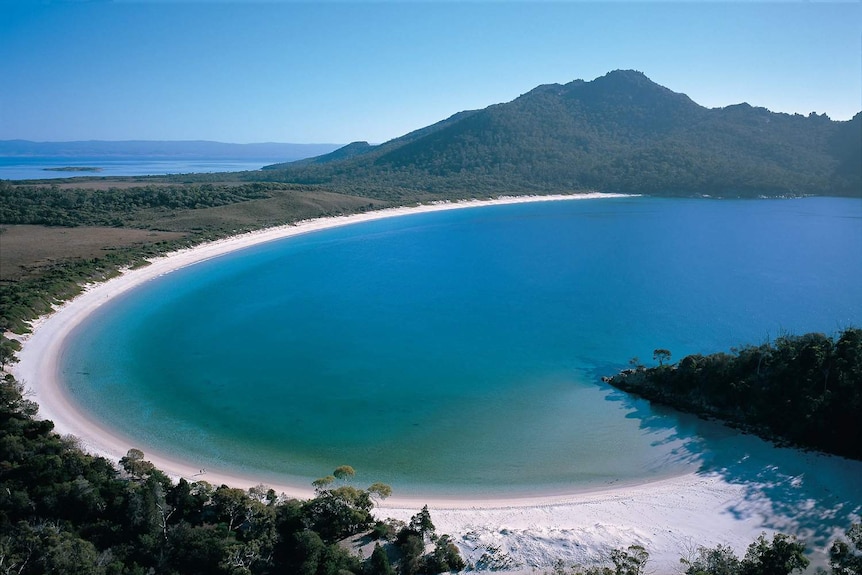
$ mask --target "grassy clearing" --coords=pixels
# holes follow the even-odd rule
[[[74,259],[88,259],[100,258],[120,248],[137,247],[167,240],[176,240],[188,235],[180,232],[164,232],[136,229],[101,227],[78,227],[72,228],[29,225],[11,225],[0,227],[0,282],[16,281],[39,274],[41,270]]]

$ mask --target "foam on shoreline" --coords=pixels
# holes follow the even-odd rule
[[[638,543],[648,548],[659,573],[677,572],[679,559],[695,544],[713,546],[720,543],[741,551],[763,531],[783,530],[804,535],[812,526],[793,517],[802,507],[775,500],[779,496],[759,486],[785,481],[790,485],[780,496],[828,503],[843,510],[837,520],[832,512],[830,532],[845,528],[846,518],[862,514],[862,488],[850,484],[839,489],[824,473],[825,468],[837,477],[862,477],[862,464],[815,454],[786,454],[792,471],[760,477],[760,468],[776,454],[760,452],[774,447],[752,443],[757,456],[741,455],[736,465],[752,467],[732,477],[719,468],[643,484],[563,494],[491,499],[393,498],[383,503],[379,514],[405,520],[427,503],[439,532],[451,533],[468,561],[477,561],[492,548],[511,572],[550,567],[557,558],[572,562],[598,560],[610,549]],[[583,194],[571,196],[515,197],[395,208],[349,216],[316,219],[226,238],[156,258],[144,267],[126,271],[110,281],[86,287],[82,294],[34,322],[32,334],[21,338],[23,346],[13,373],[40,407],[39,417],[52,420],[58,433],[76,436],[82,448],[116,462],[132,447],[144,450],[147,459],[170,476],[247,488],[261,483],[256,477],[211,469],[204,470],[133,443],[119,431],[86,418],[68,397],[58,371],[65,340],[77,325],[112,298],[180,268],[258,244],[331,228],[404,215],[471,207],[528,202],[624,197],[612,194]],[[312,488],[288,483],[268,482],[269,486],[291,497],[312,497]],[[820,473],[817,482],[808,481]]]

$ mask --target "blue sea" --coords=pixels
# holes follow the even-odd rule
[[[252,472],[266,480],[306,484],[345,463],[354,466],[363,480],[390,482],[398,493],[516,494],[559,491],[657,478],[699,468],[713,443],[734,432],[633,399],[605,385],[600,378],[626,367],[633,356],[650,366],[654,348],[669,348],[675,361],[688,354],[722,351],[749,343],[758,344],[784,334],[817,331],[833,334],[862,322],[862,201],[854,199],[718,200],[638,197],[503,205],[406,216],[344,227],[261,245],[179,270],[112,302],[79,327],[63,356],[62,372],[72,394],[85,410],[136,440],[129,446],[171,453],[197,467]]]
[[[0,156],[0,180],[47,179],[69,178],[73,177],[136,176],[201,173],[233,172],[259,169],[266,165],[284,161],[283,158],[236,159],[222,158],[189,158],[122,156],[67,157],[49,156],[42,157]],[[50,168],[85,167],[99,168],[99,171],[54,171]]]

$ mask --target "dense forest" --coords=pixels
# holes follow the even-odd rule
[[[27,186],[14,186],[0,180],[0,221],[4,224],[30,224],[60,226],[100,225],[105,226],[123,226],[133,223],[135,214],[142,210],[157,210],[167,213],[175,210],[208,208],[227,205],[245,201],[271,197],[271,190],[285,187],[272,184],[256,183],[236,186],[207,184],[177,185],[146,185],[123,189],[118,188],[98,189],[66,189],[53,185]]]
[[[391,194],[402,188],[446,195],[467,189],[476,194],[572,192],[584,190],[658,195],[740,197],[819,195],[862,196],[862,112],[847,122],[835,122],[825,116],[781,114],[744,104],[718,109],[703,108],[685,96],[654,83],[638,71],[616,71],[594,80],[540,86],[510,102],[460,114],[375,147],[359,141],[325,156],[270,166],[254,178],[308,184],[322,184],[333,187],[360,186],[366,195]]]
[[[757,346],[747,345],[728,353],[686,356],[675,364],[665,363],[671,355],[669,350],[657,349],[654,355],[661,365],[648,369],[638,365],[605,380],[615,387],[681,410],[716,418],[754,432],[766,438],[856,459],[862,458],[862,329],[846,328],[836,339],[816,332],[799,336],[787,335]]]

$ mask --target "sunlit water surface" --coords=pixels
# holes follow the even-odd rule
[[[75,156],[0,156],[0,179],[14,180],[29,179],[53,179],[83,177],[147,176],[156,175],[227,172],[257,170],[267,165],[283,161],[283,158],[221,158],[191,157],[187,158],[124,156],[91,156],[87,157]],[[95,171],[58,170],[66,167],[89,168],[96,168]]]
[[[361,481],[388,481],[399,494],[518,494],[561,491],[657,478],[696,468],[703,457],[692,421],[625,396],[599,381],[636,357],[650,365],[655,347],[671,349],[674,359],[767,340],[789,332],[819,331],[832,334],[849,325],[862,325],[862,201],[830,198],[734,201],[627,198],[495,206],[395,218],[320,232],[252,248],[180,270],[144,286],[99,311],[78,329],[64,353],[62,369],[72,393],[86,411],[135,440],[131,446],[173,454],[197,466],[255,473],[263,480],[305,484],[344,463],[357,468]]]

